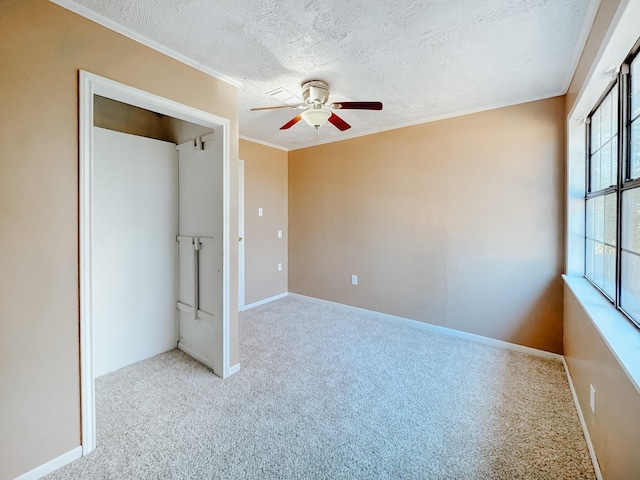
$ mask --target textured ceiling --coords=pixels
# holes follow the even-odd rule
[[[342,133],[329,123],[318,130],[318,142],[322,143],[469,112],[564,94],[571,79],[599,0],[293,0],[135,0],[124,2],[112,0],[75,0],[78,4],[123,27],[189,58],[204,68],[212,69],[240,82],[240,135],[290,149],[313,145],[313,128],[301,122],[285,132],[278,128],[300,111],[291,109],[250,112],[251,107],[282,105],[265,93],[280,86],[299,95],[302,80],[319,79],[327,81],[331,88],[330,101],[383,101],[384,111],[342,111],[338,113],[354,128]]]

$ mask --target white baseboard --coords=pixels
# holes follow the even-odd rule
[[[227,378],[236,373],[240,370],[241,365],[239,363],[229,368],[226,376],[221,375],[215,371],[214,365],[210,360],[196,352],[182,342],[178,342],[178,349],[184,352],[190,356],[197,360],[209,368],[218,376],[222,378]]]
[[[319,303],[330,304],[339,306],[385,319],[412,325],[418,327],[439,332],[447,335],[474,341],[505,349],[517,351],[544,358],[558,360],[562,360],[563,356],[558,354],[542,350],[524,346],[504,341],[465,332],[445,327],[435,325],[406,318],[374,311],[339,303],[298,294],[292,293],[288,293],[289,296],[305,299]]]
[[[562,355],[491,338],[434,325],[410,319],[365,309],[335,302],[293,293],[283,293],[245,306],[243,310],[247,310],[289,296],[307,300],[322,304],[334,305],[386,319],[440,332],[452,336],[463,338],[506,349],[518,351],[545,358],[561,360],[563,364],[571,392],[585,437],[597,479],[603,480],[593,445],[586,424],[566,361]],[[18,477],[14,480],[36,480],[73,461],[82,457],[82,447],[80,446]],[[239,363],[229,368],[229,376],[237,373],[241,367]],[[190,350],[180,346],[183,351]]]
[[[602,475],[596,455],[594,446],[593,446],[581,408],[579,401],[570,373],[567,363],[564,358],[562,360],[570,389],[575,405],[580,422],[586,441],[587,445],[594,468],[597,480],[603,480]]]
[[[544,358],[558,360],[562,362],[568,381],[570,389],[585,437],[588,449],[594,468],[597,480],[603,480],[602,474],[597,459],[593,444],[591,440],[567,364],[565,360],[564,356],[550,352],[495,339],[422,322],[397,316],[386,314],[344,304],[293,293],[287,294],[294,298],[299,298],[321,304],[325,304],[334,305],[375,316],[379,318],[390,320],[415,326],[422,328],[440,332],[446,335],[467,339],[505,349],[517,351]]]
[[[53,459],[46,463],[39,466],[34,469],[19,476],[14,480],[36,480],[78,459],[82,457],[82,446],[78,446],[72,450]]]
[[[239,310],[241,311],[250,310],[248,309],[254,308],[258,306],[266,304],[285,297],[289,295],[290,294],[286,292],[281,294],[271,297],[246,305],[242,308]]]
[[[215,367],[212,361],[201,355],[197,352],[193,350],[182,342],[178,342],[177,346],[179,350],[183,351],[183,352],[197,360],[204,365],[211,369],[215,374]],[[216,373],[216,375],[221,376]]]

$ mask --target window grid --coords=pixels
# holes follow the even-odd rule
[[[609,86],[588,117],[586,145],[587,157],[586,165],[585,226],[585,277],[640,329],[640,55],[635,51],[622,65],[619,73]]]

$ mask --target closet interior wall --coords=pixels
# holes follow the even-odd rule
[[[96,139],[100,138],[109,145],[109,138],[118,139],[117,135],[101,129],[162,141],[156,143],[133,138],[127,140],[134,145],[150,145],[150,149],[173,150],[174,160],[159,152],[156,171],[153,163],[137,168],[122,159],[113,159],[113,166],[105,168],[96,164],[94,173],[113,178],[94,180],[96,185],[112,186],[114,192],[103,192],[102,204],[109,204],[96,212],[102,216],[94,220],[94,226],[101,226],[100,243],[104,244],[111,253],[96,259],[96,266],[102,266],[94,287],[103,287],[94,296],[94,357],[97,376],[174,348],[179,338],[180,331],[176,306],[179,290],[183,288],[178,271],[178,247],[175,236],[184,234],[178,228],[178,210],[184,214],[186,203],[184,182],[180,182],[182,194],[178,195],[178,156],[175,146],[214,133],[212,129],[146,110],[96,95],[94,99],[94,123]],[[163,272],[157,272],[155,277],[167,277],[159,281],[149,276],[154,267],[153,254],[163,256]],[[129,201],[132,209],[142,210],[131,216],[125,205],[114,205]],[[219,188],[195,189],[209,192],[206,204],[211,204],[210,196]],[[153,238],[153,228],[160,232],[162,239]],[[132,158],[142,160],[143,155],[136,156],[135,151]],[[160,142],[170,142],[163,146]]]

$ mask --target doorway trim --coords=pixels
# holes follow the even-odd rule
[[[238,179],[238,198],[238,212],[239,234],[239,243],[238,256],[239,260],[238,283],[238,289],[239,293],[238,298],[238,310],[241,311],[245,310],[245,304],[246,300],[245,293],[245,238],[245,188],[244,184],[245,174],[245,163],[243,159],[239,160]]]
[[[79,74],[79,246],[80,356],[82,454],[86,455],[96,448],[95,383],[93,357],[92,279],[93,171],[93,137],[94,95],[100,96],[207,127],[222,128],[223,156],[223,296],[222,340],[223,372],[213,372],[224,378],[233,373],[230,364],[230,208],[230,166],[230,120],[156,95],[82,70]]]

